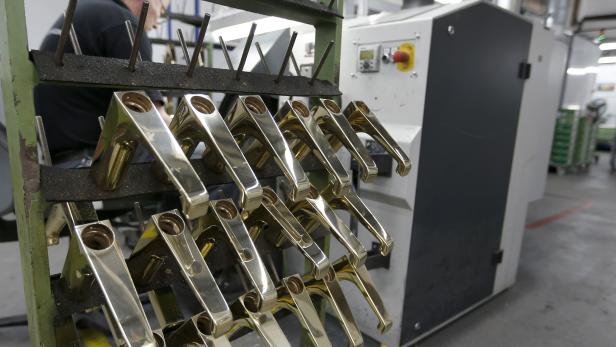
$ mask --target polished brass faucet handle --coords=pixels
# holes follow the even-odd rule
[[[385,229],[376,217],[370,210],[358,195],[355,190],[350,190],[341,195],[335,195],[329,184],[324,187],[319,189],[321,195],[329,204],[335,210],[343,210],[347,211],[360,221],[360,223],[379,241],[379,250],[381,255],[386,256],[390,253],[394,245],[394,241],[390,234]]]
[[[397,173],[401,176],[405,176],[410,172],[412,165],[410,159],[404,151],[383,126],[375,115],[363,101],[353,101],[344,109],[344,114],[347,118],[355,131],[366,133],[376,140],[397,162]]]
[[[294,156],[284,136],[260,96],[255,95],[238,96],[236,102],[225,120],[232,133],[240,143],[240,147],[245,152],[256,146],[261,147],[272,157],[292,187],[291,197],[295,201],[299,201],[305,197],[309,188],[308,178],[301,165]],[[257,164],[250,155],[249,160],[253,165]]]
[[[308,274],[303,277],[305,289],[312,295],[317,295],[327,300],[331,306],[334,312],[341,324],[349,342],[349,346],[359,347],[363,345],[363,337],[361,332],[358,327],[352,314],[351,309],[342,291],[338,278],[334,269],[330,268],[327,275],[322,279],[316,279]]]
[[[293,101],[286,101],[275,116],[278,125],[289,141],[294,144],[294,149],[297,148],[296,141],[297,139],[310,148],[315,157],[319,160],[330,175],[330,179],[337,193],[341,193],[351,188],[351,179],[343,164],[340,161],[316,121],[311,115],[306,105],[302,101],[295,100]]]
[[[366,300],[378,319],[378,329],[381,333],[385,333],[391,328],[392,324],[389,314],[369,272],[365,265],[358,267],[353,266],[350,262],[347,256],[343,256],[334,263],[334,268],[339,279],[352,282],[359,290]]]
[[[225,170],[238,186],[240,193],[240,206],[245,210],[251,211],[261,205],[262,189],[256,176],[216,107],[212,101],[207,95],[195,94],[188,94],[182,97],[174,117],[170,125],[170,129],[179,142],[185,154],[191,156],[199,142],[205,142],[205,151],[203,155],[204,162],[210,169],[220,172]]]
[[[248,215],[245,222],[251,231],[268,224],[267,239],[278,247],[281,247],[284,243],[288,242],[297,248],[312,265],[312,272],[316,278],[322,278],[325,274],[331,265],[328,258],[325,254],[275,192],[269,187],[264,187],[264,199],[261,207]],[[253,239],[258,232],[252,233]]]
[[[202,250],[202,255],[204,247],[200,243],[204,240],[210,239],[208,234],[213,231],[222,232],[238,259],[240,267],[249,280],[255,292],[258,306],[258,311],[263,312],[269,311],[273,306],[277,298],[275,285],[271,279],[263,261],[250,235],[246,226],[242,220],[239,212],[232,200],[228,199],[210,201],[211,206],[207,216],[200,219],[197,228],[193,234],[193,238],[198,241],[198,245]]]
[[[171,259],[176,265],[185,281],[204,311],[212,325],[211,335],[215,337],[221,336],[230,329],[233,321],[232,314],[210,270],[200,252],[187,224],[178,210],[172,210],[150,216],[150,220],[137,243],[128,261],[137,260],[131,263],[137,265],[132,268],[133,277],[140,282],[153,278],[155,269],[152,261],[138,261],[139,256],[151,259]]]
[[[357,162],[361,169],[361,177],[363,182],[370,182],[378,175],[378,168],[371,155],[366,148],[347,119],[342,113],[340,108],[334,100],[321,98],[313,108],[311,114],[323,131],[329,138],[329,143],[336,152],[342,145],[346,148]]]
[[[324,327],[322,323],[308,292],[305,287],[302,279],[298,274],[281,279],[281,284],[278,288],[278,302],[274,311],[285,309],[291,311],[298,319],[303,328],[309,337],[314,346],[321,347],[332,347],[331,343],[328,338]]]
[[[106,115],[103,129],[93,157],[91,173],[96,183],[101,189],[112,190],[116,189],[127,166],[131,161],[138,143],[144,144],[180,194],[183,212],[192,220],[206,214],[209,198],[207,190],[159,113],[150,99],[143,92],[128,91],[114,93]]]
[[[258,296],[253,292],[249,292],[239,297],[235,302],[231,304],[231,309],[234,315],[235,323],[232,329],[228,332],[228,336],[232,335],[233,333],[241,328],[248,328],[258,333],[267,347],[291,347],[290,343],[271,312],[258,312]]]

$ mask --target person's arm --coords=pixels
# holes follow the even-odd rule
[[[126,30],[125,25],[117,25],[105,29],[99,38],[104,48],[104,56],[113,58],[128,59],[132,50],[132,47]],[[156,106],[164,121],[169,125],[171,121],[171,117],[167,113],[165,109],[165,101],[161,92],[154,90],[145,91]],[[148,37],[144,34],[140,47],[140,53],[143,61],[152,61],[152,50],[151,43]]]

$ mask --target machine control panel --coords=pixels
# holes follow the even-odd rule
[[[380,52],[380,44],[375,44],[373,45],[364,45],[359,47],[358,52],[358,70],[363,73],[372,72],[379,72]]]

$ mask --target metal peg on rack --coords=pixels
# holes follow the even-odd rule
[[[222,48],[224,57],[225,57],[226,62],[229,69],[229,70],[233,71],[234,69],[232,62],[230,58],[228,50],[225,42],[222,37],[223,36],[219,36],[219,42]]]
[[[271,74],[271,72],[267,63],[259,42],[255,42],[255,45],[256,47],[262,63],[267,74]]]
[[[135,35],[132,24],[130,20],[126,20],[125,22],[125,26],[131,47],[134,47],[135,41]],[[142,58],[140,52],[138,52],[137,55],[137,60],[141,62],[142,60]]]
[[[177,30],[177,34],[186,64],[190,64],[190,58],[186,42],[182,31],[180,27]]]
[[[301,76],[301,71],[298,65],[294,55],[295,54],[291,53],[290,58],[296,72],[297,77],[298,76]]]
[[[297,33],[295,30],[292,35],[288,46],[280,69],[277,77],[275,80],[276,83],[278,83],[282,77],[287,67],[288,62],[291,55],[294,44],[297,37]]]
[[[69,37],[72,24],[72,20],[74,16],[78,0],[70,0],[67,9],[65,13],[65,17],[62,28],[55,54],[55,61],[56,65],[61,66],[63,65],[63,60],[64,50],[66,42]]]
[[[83,54],[78,39],[74,26],[71,24],[70,31],[70,36],[71,44],[72,44],[75,55],[81,55]]]
[[[200,29],[199,33],[190,63],[187,72],[187,77],[192,77],[193,74],[199,60],[199,56],[200,56],[208,24],[210,19],[210,15],[206,13],[203,18]]]
[[[140,14],[137,30],[134,36],[134,41],[133,45],[129,59],[129,63],[128,67],[131,72],[135,70],[135,66],[139,53],[141,43],[144,32],[145,23],[149,9],[149,1],[145,0],[143,3]]]
[[[311,79],[309,83],[312,85],[317,78],[334,44],[334,40],[331,40],[328,44],[328,45],[315,70]]]
[[[252,23],[250,31],[248,37],[247,37],[244,49],[242,53],[241,59],[237,70],[236,73],[235,79],[239,81],[240,79],[240,74],[242,71],[244,67],[254,36],[256,28],[256,23]]]

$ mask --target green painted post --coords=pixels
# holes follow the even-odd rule
[[[45,204],[40,192],[39,168],[37,154],[33,97],[32,92],[36,79],[33,67],[28,58],[24,0],[0,0],[0,72],[5,112],[15,209],[23,275],[24,291],[27,306],[28,326],[31,346],[55,347],[55,337],[53,325],[54,307],[50,284],[48,257],[46,239],[44,232],[43,210]]]

